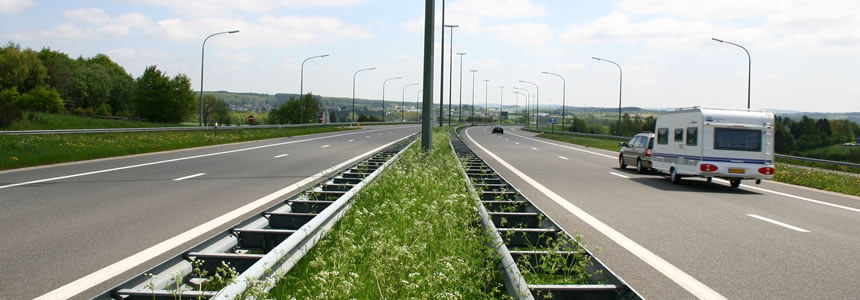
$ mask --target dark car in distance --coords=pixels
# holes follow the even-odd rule
[[[504,135],[504,130],[502,126],[500,125],[495,125],[492,130],[492,134],[498,133],[497,132]]]

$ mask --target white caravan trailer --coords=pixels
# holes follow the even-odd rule
[[[772,179],[774,172],[774,114],[764,111],[733,110],[725,109],[711,109],[695,107],[679,109],[659,116],[656,121],[656,139],[653,149],[652,164],[654,169],[670,175],[670,181],[677,183],[685,176],[693,176],[706,177],[710,183],[712,177],[722,178],[730,181],[732,187],[738,188],[742,179],[755,179],[757,184],[763,179]]]

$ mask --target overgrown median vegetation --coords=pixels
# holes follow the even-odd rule
[[[432,153],[424,153],[417,144],[406,151],[403,156],[371,184],[356,196],[354,206],[335,226],[330,233],[311,250],[270,292],[274,299],[402,299],[410,298],[427,299],[481,299],[506,297],[504,287],[495,268],[497,261],[494,250],[488,247],[488,238],[483,232],[477,212],[478,200],[471,197],[455,156],[450,149],[447,130],[443,128],[434,131]]]
[[[327,126],[325,127],[219,130],[216,135],[213,131],[177,131],[155,132],[118,133],[66,134],[34,135],[0,135],[0,170],[67,162],[127,155],[231,143],[336,131],[343,129],[337,127]]]
[[[776,171],[773,178],[774,181],[809,187],[824,190],[847,194],[851,195],[860,196],[860,176],[856,176],[843,174],[810,168],[804,168],[793,166],[790,164],[777,162]],[[594,138],[542,133],[536,137],[544,138],[606,150],[618,152],[619,148],[617,140],[598,138]],[[847,168],[853,170],[845,170],[838,167],[838,171],[857,173],[856,168]]]

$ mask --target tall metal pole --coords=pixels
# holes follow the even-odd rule
[[[488,109],[488,82],[491,80],[485,79],[485,114],[488,119],[489,122],[492,122],[492,120],[489,116]]]
[[[461,52],[456,54],[460,56],[460,67],[459,86],[459,110],[458,123],[462,123],[463,119],[462,118],[462,82],[463,60],[463,55],[464,55],[468,54],[464,52]]]
[[[443,122],[444,102],[444,52],[445,48],[444,44],[445,36],[445,0],[442,0],[442,11],[441,24],[443,25],[442,30],[441,38],[440,69],[440,96],[439,119],[439,127],[444,126]],[[425,38],[427,38],[426,27],[425,25]],[[425,19],[425,24],[429,21]],[[426,40],[425,45],[426,47]],[[425,72],[426,75],[426,69]]]
[[[475,103],[474,104],[475,96],[475,75],[478,70],[470,70],[473,76],[472,85],[472,104],[470,116],[472,125],[474,125],[474,119],[475,119],[474,115],[474,111]]]
[[[526,89],[518,87],[513,87],[513,89],[520,90],[526,93],[526,116],[525,120],[526,124],[525,126],[528,128],[530,121],[530,112],[529,101],[531,97],[530,92]]]
[[[417,85],[420,83],[411,83],[413,84],[408,84],[403,87],[402,92],[402,96],[401,115],[401,122],[405,122],[404,114],[405,108],[405,91],[407,87]]]
[[[563,94],[562,115],[562,120],[561,125],[564,130],[565,126],[565,115],[566,95],[566,83],[565,79],[562,75],[554,73],[548,72],[541,72],[548,75],[553,75],[558,77],[562,79],[563,83]]]
[[[304,95],[303,92],[303,68],[306,61],[316,58],[320,58],[329,56],[328,54],[324,54],[324,55],[313,56],[305,59],[302,63],[301,65],[300,86],[299,102],[300,108],[300,123],[303,123],[305,119],[303,114],[304,112],[302,99]],[[316,111],[315,109],[315,113],[316,115]]]
[[[595,57],[591,57],[596,60],[608,62],[613,64],[617,66],[619,70],[619,98],[618,115],[618,119],[617,130],[616,134],[620,136],[622,133],[621,112],[622,110],[621,102],[622,98],[622,91],[623,73],[622,69],[620,65],[612,61]]]
[[[205,45],[209,38],[217,35],[238,33],[240,30],[231,30],[233,31],[228,31],[215,33],[210,35],[205,38],[201,48],[202,48],[201,53],[201,74],[200,83],[201,89],[200,87],[199,108],[199,120],[200,118],[199,126],[203,126],[204,122],[204,117],[203,115],[204,111],[203,88],[204,63],[205,53]]]
[[[423,83],[422,88],[424,93],[423,97],[422,120],[421,134],[422,138],[422,151],[430,151],[432,148],[432,118],[433,96],[432,92],[433,88],[433,70],[434,48],[435,22],[435,0],[425,0],[425,8],[424,47],[423,52],[424,56],[423,65]],[[443,1],[443,10],[444,8],[444,0]]]
[[[382,98],[382,119],[381,117],[382,122],[385,122],[386,121],[385,112],[385,85],[388,81],[393,80],[402,79],[402,77],[392,77],[392,78],[385,79],[383,83]]]
[[[355,123],[355,87],[356,77],[359,72],[373,70],[377,68],[373,67],[371,68],[361,69],[356,71],[354,74],[353,86],[353,90],[352,111],[352,123]]]
[[[738,44],[730,42],[715,38],[712,38],[712,40],[723,43],[725,43],[733,45],[739,47],[745,51],[748,57],[748,104],[747,108],[749,111],[751,103],[751,97],[750,99],[751,93],[751,58],[750,54],[746,48]]]
[[[504,86],[500,86],[500,104],[499,119],[499,123],[503,123],[504,120],[502,119],[503,107],[503,90]]]
[[[536,128],[539,128],[540,123],[539,116],[539,89],[538,85],[532,82],[520,80],[519,82],[533,85],[536,89],[536,105],[535,109],[536,117]]]
[[[450,39],[449,52],[449,58],[450,56],[449,65],[449,100],[448,121],[448,125],[451,126],[452,110],[452,86],[453,54],[453,32],[454,28],[459,27],[458,25],[447,25],[447,24],[443,26],[451,29]]]
[[[519,95],[521,95],[521,93],[517,91],[512,92],[516,95],[515,98],[515,103],[514,114],[516,117],[519,106],[518,103]],[[516,121],[513,122],[516,124]],[[515,121],[517,119],[515,117]],[[521,114],[520,115],[521,117]]]
[[[421,116],[423,113],[420,108],[419,103],[419,99],[420,95],[423,90],[424,89],[419,89],[416,95],[416,106],[415,106],[417,114],[416,119],[416,121],[420,121],[421,117]]]

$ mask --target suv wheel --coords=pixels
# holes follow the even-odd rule
[[[626,169],[627,165],[624,159],[623,154],[619,156],[619,167],[622,169]]]
[[[680,175],[678,175],[675,168],[671,168],[670,173],[670,181],[674,184],[676,184],[680,183],[681,179]]]
[[[641,174],[645,172],[645,168],[642,165],[641,159],[637,159],[636,166],[636,171]]]

